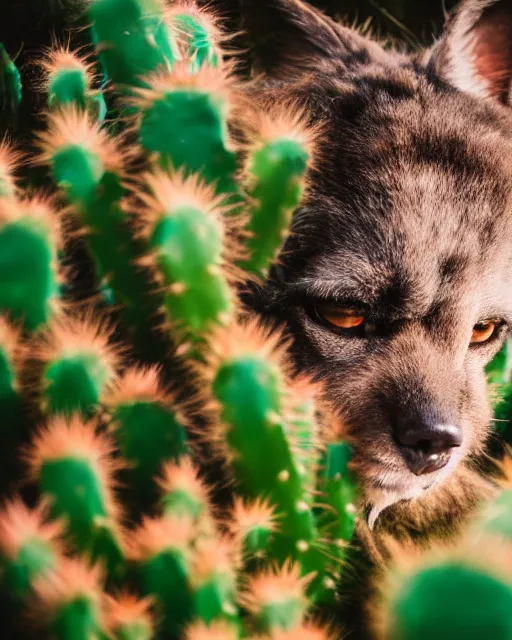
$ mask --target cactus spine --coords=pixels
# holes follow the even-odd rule
[[[151,606],[151,601],[146,599],[141,599],[129,593],[124,593],[115,598],[109,598],[107,610],[107,626],[113,636],[117,640],[152,640],[155,626],[150,610]]]
[[[16,193],[16,187],[15,174],[19,167],[18,167],[21,157],[7,142],[3,141],[0,145],[0,199],[14,197]]]

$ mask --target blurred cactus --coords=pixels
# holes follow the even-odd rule
[[[67,49],[57,49],[51,51],[43,64],[43,69],[46,74],[46,90],[48,97],[48,106],[53,110],[73,105],[78,109],[89,112],[93,119],[103,120],[106,114],[106,105],[102,93],[94,87],[94,74],[93,65]]]
[[[44,514],[41,508],[31,511],[18,499],[6,505],[0,515],[0,559],[3,577],[12,596],[22,598],[27,596],[33,586],[34,581],[55,568],[57,563],[60,546],[59,538],[62,527],[58,522],[45,522]]]
[[[302,114],[288,106],[261,116],[245,103],[243,87],[233,76],[215,16],[185,0],[165,5],[157,0],[88,0],[83,11],[97,55],[86,58],[64,47],[48,52],[41,63],[47,110],[44,128],[34,134],[38,152],[27,160],[48,170],[46,192],[29,188],[31,177],[10,143],[0,146],[0,406],[6,456],[25,462],[28,490],[22,494],[29,505],[37,494],[44,507],[30,508],[13,495],[0,514],[0,563],[5,591],[30,612],[44,634],[64,640],[114,637],[120,640],[238,638],[331,638],[332,634],[309,620],[312,609],[332,602],[354,526],[355,483],[348,469],[349,449],[337,439],[321,438],[315,396],[320,391],[306,380],[294,380],[281,339],[246,317],[239,296],[239,283],[264,276],[277,255],[306,185],[307,170],[314,163],[319,132],[309,128]],[[228,504],[219,498],[224,487],[213,484],[212,457],[219,461],[233,485]],[[20,469],[6,485],[18,486]]]
[[[150,610],[152,602],[148,599],[142,599],[128,593],[123,593],[120,596],[109,598],[107,608],[107,626],[113,637],[119,640],[150,640],[153,636],[155,624]]]
[[[383,587],[383,593],[388,606],[377,612],[376,627],[378,637],[393,640],[421,640],[457,638],[478,639],[485,637],[507,640],[512,637],[512,618],[510,614],[512,602],[512,571],[502,566],[502,558],[511,552],[507,546],[490,546],[487,541],[460,543],[459,548],[432,553],[415,561],[406,554],[396,556],[395,565]]]
[[[52,201],[39,195],[28,199],[0,198],[0,313],[7,314],[11,320],[23,323],[28,330],[35,330],[49,321],[57,311],[59,294],[59,267],[57,261],[58,249],[60,245],[60,236],[58,219]]]
[[[43,497],[49,503],[52,516],[63,520],[70,538],[76,547],[93,560],[100,558],[105,564],[111,578],[115,579],[123,569],[123,544],[119,527],[119,513],[113,492],[114,474],[119,464],[112,458],[113,444],[102,434],[95,433],[93,423],[83,423],[76,415],[68,421],[64,418],[56,418],[36,434],[27,458],[32,476],[38,480]]]
[[[49,629],[56,638],[72,638],[76,640],[86,640],[92,637],[105,637],[106,628],[102,603],[101,571],[98,566],[90,567],[80,560],[65,558],[61,558],[55,570],[37,579],[34,584],[35,599],[34,608],[40,623],[44,628]]]
[[[3,43],[0,43],[0,124],[17,128],[17,123],[18,109],[22,101],[23,91],[20,72],[13,60],[9,56],[5,48]]]
[[[183,415],[175,411],[175,403],[172,398],[160,385],[158,369],[153,368],[148,369],[128,369],[124,374],[105,401],[106,406],[110,412],[111,419],[110,428],[116,439],[121,454],[129,467],[128,471],[131,481],[143,495],[155,488],[155,479],[165,462],[178,462],[187,450],[186,435]]]

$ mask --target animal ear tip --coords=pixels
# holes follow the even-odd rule
[[[294,64],[300,72],[306,68],[310,69],[323,60],[343,62],[345,57],[352,57],[354,51],[359,52],[366,48],[373,56],[380,47],[375,41],[369,40],[357,30],[340,24],[305,0],[241,0],[242,16],[249,38],[256,43],[255,52],[267,72],[280,74],[283,69],[293,76]],[[269,35],[269,25],[273,27]]]
[[[460,90],[482,97],[493,98],[508,104],[512,74],[512,0],[464,0],[449,13],[444,34],[433,49],[430,61],[442,77]]]

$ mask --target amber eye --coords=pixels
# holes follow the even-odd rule
[[[337,328],[348,330],[360,327],[365,323],[365,316],[359,311],[353,309],[334,306],[335,305],[321,305],[316,308],[317,313],[323,321]]]
[[[498,323],[494,321],[490,320],[485,320],[487,321],[482,321],[474,325],[471,340],[472,345],[485,343],[489,341],[494,335],[498,327]]]

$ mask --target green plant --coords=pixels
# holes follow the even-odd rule
[[[288,106],[263,115],[245,103],[242,86],[233,78],[214,17],[188,2],[175,2],[168,11],[156,0],[90,0],[84,9],[98,57],[86,60],[66,49],[53,50],[42,63],[48,111],[44,128],[35,134],[39,151],[34,161],[46,168],[49,196],[25,187],[30,178],[7,143],[0,150],[0,412],[11,457],[22,456],[29,484],[24,503],[16,497],[0,513],[0,557],[5,591],[31,613],[45,632],[62,639],[239,638],[255,634],[268,638],[328,638],[332,633],[309,621],[313,610],[332,603],[354,526],[356,487],[349,469],[350,447],[336,437],[320,436],[320,423],[330,420],[315,409],[315,388],[307,381],[293,379],[281,339],[248,318],[237,293],[239,282],[264,276],[278,251],[303,192],[320,132],[308,129],[303,114]],[[222,498],[221,478],[231,482],[230,499]],[[28,445],[21,436],[27,422],[31,425]],[[234,139],[231,124],[242,134]]]

